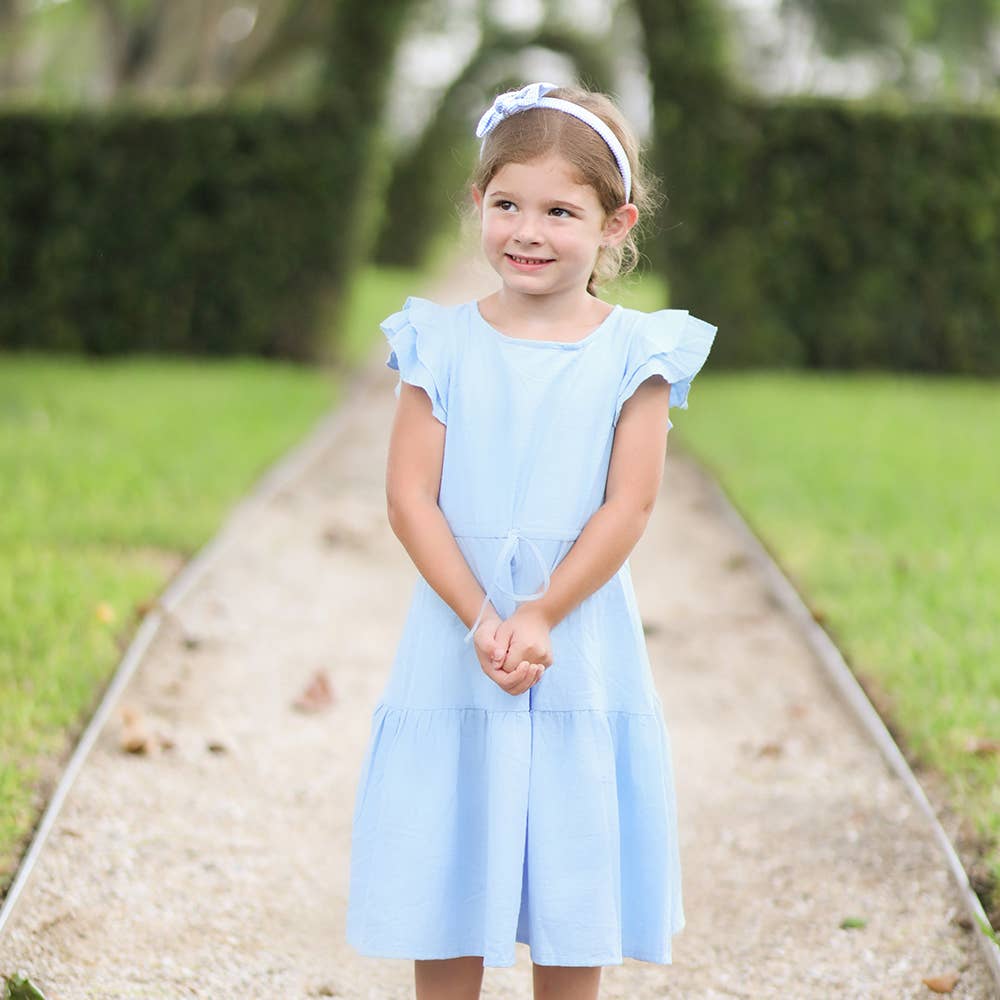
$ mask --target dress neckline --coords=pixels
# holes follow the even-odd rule
[[[496,337],[505,342],[534,347],[553,347],[561,349],[576,349],[584,346],[593,340],[608,326],[621,310],[620,304],[615,304],[605,318],[586,336],[576,341],[539,340],[513,336],[502,333],[484,318],[479,308],[478,300],[473,300],[470,304],[474,317],[482,327]]]

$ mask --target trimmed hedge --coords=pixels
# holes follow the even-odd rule
[[[716,363],[732,367],[756,365],[848,369],[870,368],[984,374],[1000,372],[1000,117],[988,111],[946,108],[897,110],[861,102],[814,98],[768,101],[743,95],[723,98],[707,114],[673,117],[674,128],[657,128],[669,201],[657,238],[657,260],[664,260],[674,302],[710,319],[725,331],[712,351]]]
[[[318,310],[322,301],[337,300],[345,279],[344,244],[353,240],[340,221],[345,215],[338,193],[353,190],[356,156],[335,111],[265,108],[192,111],[120,110],[108,112],[6,111],[0,114],[0,158],[5,170],[0,194],[0,346],[106,354],[141,351],[205,354],[259,354],[309,359],[319,348]]]

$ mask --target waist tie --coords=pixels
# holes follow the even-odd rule
[[[549,589],[550,579],[549,568],[538,546],[529,538],[521,534],[520,529],[515,527],[509,530],[495,562],[492,579],[488,583],[483,601],[476,619],[464,638],[464,643],[469,643],[479,625],[494,590],[500,591],[515,601],[523,601],[535,599],[542,596]],[[513,554],[519,541],[524,541],[530,548],[544,576],[544,582],[541,589],[533,593],[520,593],[506,588],[500,580],[501,570]]]

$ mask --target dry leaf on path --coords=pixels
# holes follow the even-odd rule
[[[943,994],[950,994],[954,989],[960,977],[960,973],[956,971],[951,971],[936,976],[926,977],[921,980],[927,987],[936,993]]]
[[[966,750],[979,756],[986,756],[996,754],[1000,754],[1000,739],[996,738],[992,738],[972,737],[966,743]]]
[[[134,608],[136,616],[141,619],[145,617],[156,607],[158,599],[156,596],[139,600],[134,603]]]
[[[123,706],[120,713],[123,722],[123,726],[120,737],[120,748],[128,753],[139,754],[144,754],[150,751],[152,744],[151,738],[139,711],[129,706]]]
[[[293,703],[295,709],[302,712],[315,712],[323,710],[333,704],[334,700],[332,685],[325,670],[318,669],[306,687]]]

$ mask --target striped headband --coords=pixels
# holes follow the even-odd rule
[[[519,90],[506,92],[497,96],[492,105],[482,116],[476,128],[476,136],[483,139],[480,151],[481,156],[487,135],[504,119],[514,114],[534,107],[549,108],[565,112],[584,122],[596,131],[610,148],[622,177],[625,189],[625,202],[628,203],[631,193],[631,172],[627,155],[619,140],[612,130],[599,116],[578,104],[557,98],[544,96],[547,92],[558,88],[555,84],[540,82],[525,86]]]

